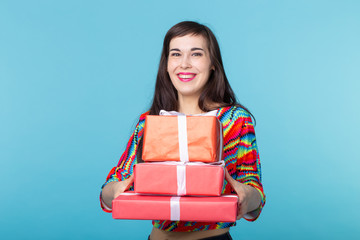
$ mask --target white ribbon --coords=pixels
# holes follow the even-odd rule
[[[177,115],[182,115],[186,116],[185,114],[174,111],[170,111],[160,110],[159,115],[168,116],[174,115],[179,116]],[[212,111],[200,114],[191,114],[187,116],[216,116],[217,114],[217,110],[214,110]]]
[[[179,221],[180,219],[180,197],[171,197],[170,202],[170,220],[173,221]]]
[[[238,196],[236,195],[221,195],[221,197],[233,197],[238,198]]]
[[[223,155],[222,157],[223,153],[223,130],[222,125],[220,121],[217,118],[217,121],[219,121],[220,129],[219,137],[220,139],[219,153],[218,157],[219,155],[219,160],[224,160],[222,159]]]
[[[186,165],[182,164],[178,164],[180,165],[176,165],[177,171],[177,195],[180,196],[186,195]]]
[[[186,115],[179,115],[177,116],[178,120],[178,133],[179,149],[180,161],[183,162],[187,162],[189,161],[188,150],[187,131]]]
[[[198,165],[215,166],[225,166],[225,163],[222,159],[221,161],[205,163],[203,162],[186,162],[186,163],[174,161],[169,161],[155,162],[147,163],[153,165],[157,164],[174,165],[185,165],[183,166],[190,165]]]
[[[124,193],[120,193],[120,195],[140,195],[142,194],[131,192],[122,192]]]

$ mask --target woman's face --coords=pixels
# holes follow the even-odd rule
[[[179,98],[184,97],[199,97],[203,89],[209,78],[211,72],[214,68],[211,64],[210,56],[206,39],[200,35],[185,35],[185,36],[173,38],[170,42],[169,48],[168,65],[167,70],[171,80],[178,93]]]

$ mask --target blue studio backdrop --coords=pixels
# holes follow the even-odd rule
[[[211,0],[187,1],[48,1],[44,0],[24,1],[1,0],[0,5],[0,173],[1,187],[0,210],[0,232],[3,239],[146,239],[152,228],[151,221],[113,220],[110,214],[102,212],[99,203],[100,188],[111,168],[116,165],[140,114],[148,109],[152,97],[163,37],[170,27],[183,20],[192,20],[209,25],[219,40],[227,76],[241,103],[248,107],[256,117],[256,132],[262,166],[264,190],[267,196],[267,203],[259,219],[254,224],[241,219],[230,231],[234,239],[355,239],[360,233],[359,211],[360,186],[359,168],[360,102],[360,2],[347,0],[265,1],[215,1]]]

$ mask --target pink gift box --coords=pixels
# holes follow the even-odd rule
[[[136,193],[157,194],[165,194],[182,196],[187,195],[214,196],[220,196],[223,187],[224,177],[224,170],[222,165],[214,165],[194,163],[190,164],[183,164],[175,162],[169,163],[144,163],[136,164],[134,168],[134,190]]]
[[[188,197],[149,195],[142,195],[131,192],[125,192],[112,201],[112,215],[114,219],[126,219],[149,220],[195,221],[200,222],[236,222],[238,199],[236,195],[223,195],[219,197]]]

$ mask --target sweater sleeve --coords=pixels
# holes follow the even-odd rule
[[[102,185],[100,195],[100,204],[102,209],[106,212],[110,212],[112,211],[111,207],[107,206],[102,200],[101,196],[103,188],[109,183],[115,181],[122,181],[128,178],[132,175],[133,171],[133,167],[137,160],[137,154],[138,146],[143,134],[143,130],[145,122],[145,116],[149,113],[147,112],[140,116],[140,118],[127,144],[126,148],[124,152],[121,156],[117,165],[111,169],[108,175],[107,174],[106,182]],[[132,190],[133,186],[129,189]]]
[[[260,193],[261,197],[261,203],[258,209],[254,210],[254,214],[256,211],[256,215],[252,214],[247,214],[243,217],[249,221],[255,221],[259,216],[262,209],[265,204],[266,199],[261,181],[261,168],[260,161],[254,128],[251,117],[247,112],[242,112],[241,116],[237,120],[241,127],[239,130],[238,139],[238,148],[236,170],[236,180],[244,184],[249,185],[255,188]]]

